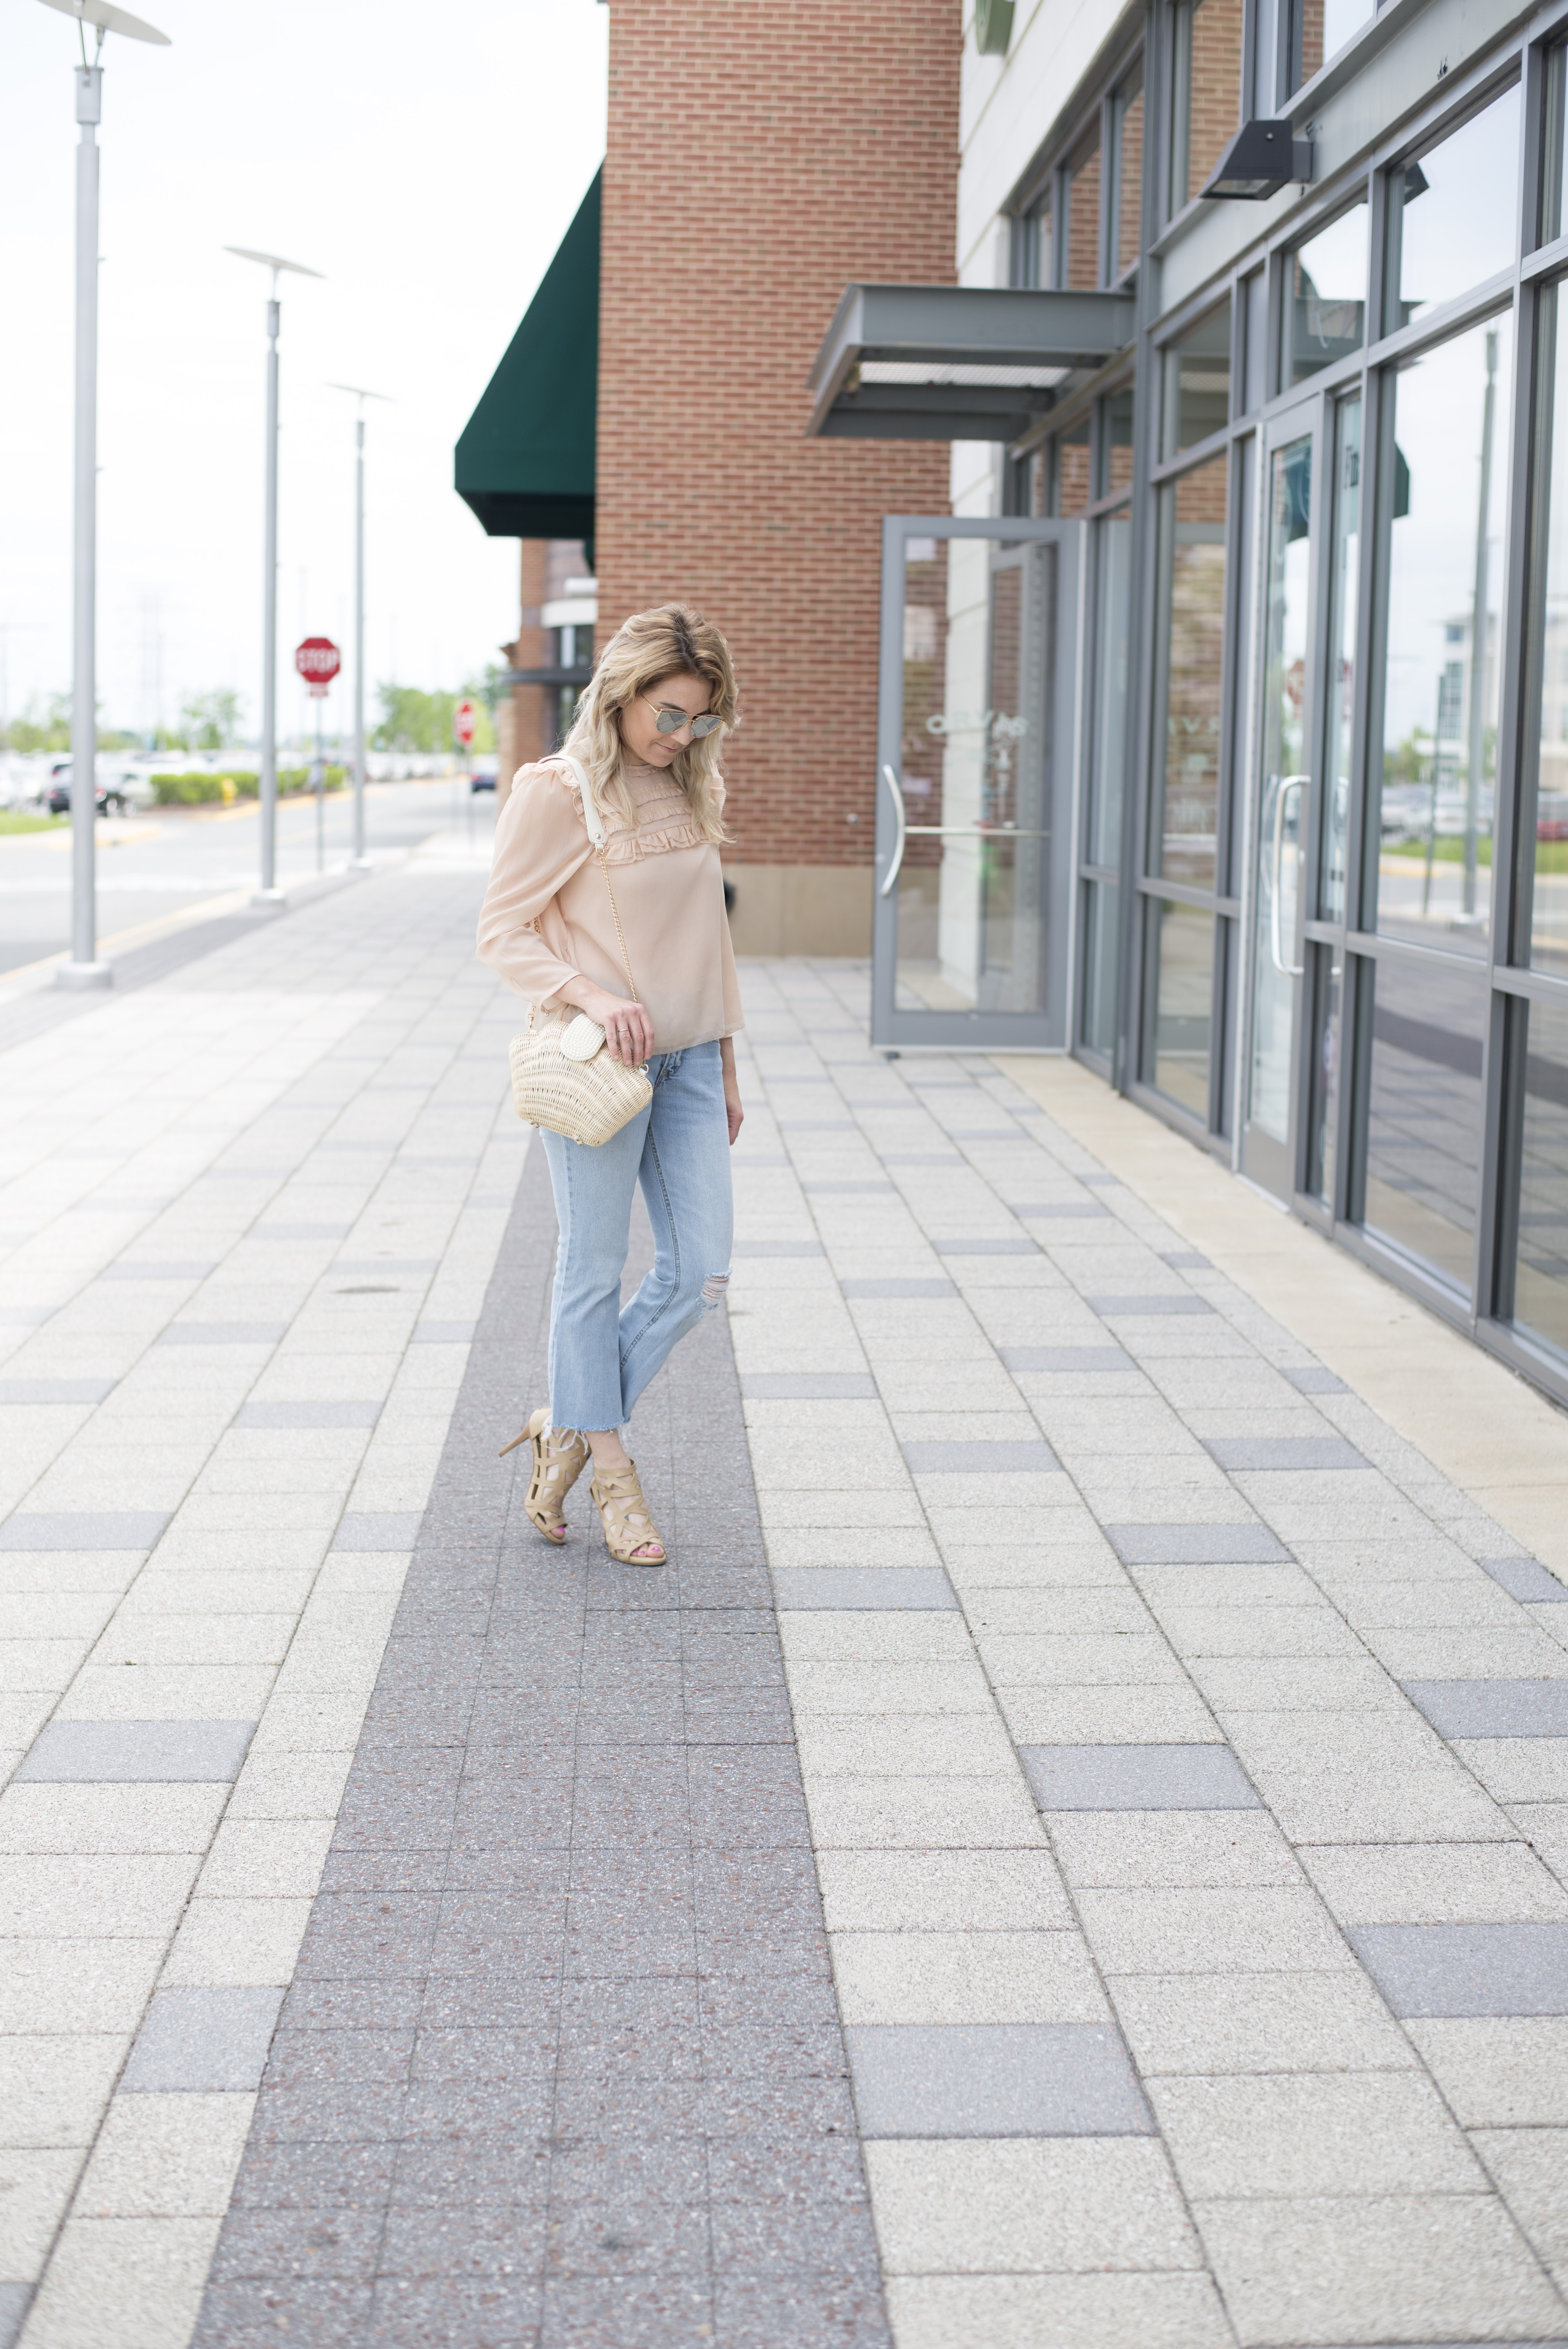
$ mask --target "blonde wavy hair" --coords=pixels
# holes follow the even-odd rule
[[[620,713],[640,694],[676,673],[701,678],[709,687],[709,711],[721,719],[721,726],[702,740],[690,741],[668,768],[685,793],[703,839],[716,843],[725,840],[718,786],[720,746],[737,723],[737,688],[729,647],[718,628],[687,605],[673,604],[631,616],[603,647],[590,682],[579,700],[564,749],[585,766],[600,812],[614,810],[628,827],[636,824],[635,809],[624,774],[627,749],[618,722]]]

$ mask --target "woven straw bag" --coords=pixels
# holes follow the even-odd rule
[[[645,1068],[630,1068],[610,1058],[603,1028],[585,1013],[562,1011],[542,1016],[531,1008],[528,1028],[511,1041],[510,1062],[514,1106],[521,1120],[585,1145],[597,1147],[609,1140],[646,1106],[653,1095]],[[583,768],[575,759],[567,759],[579,785],[587,829],[603,874],[633,1000],[640,1000],[628,958],[604,853],[604,831]]]

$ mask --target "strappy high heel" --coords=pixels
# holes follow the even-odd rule
[[[549,1405],[538,1408],[517,1437],[500,1450],[501,1458],[526,1441],[532,1443],[532,1470],[524,1506],[531,1520],[542,1537],[558,1547],[565,1542],[566,1527],[562,1515],[564,1501],[589,1458],[589,1448],[583,1435],[576,1430],[553,1430],[551,1424]]]
[[[666,1562],[666,1552],[654,1526],[634,1462],[628,1461],[624,1470],[597,1470],[591,1485],[591,1495],[599,1510],[607,1550],[618,1562],[655,1568]],[[638,1551],[656,1549],[655,1557],[638,1556]]]

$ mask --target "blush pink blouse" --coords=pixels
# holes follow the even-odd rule
[[[683,790],[671,773],[628,761],[624,772],[637,817],[629,828],[612,809],[604,809],[605,861],[637,994],[653,1018],[655,1052],[674,1050],[732,1035],[744,1025],[717,846],[699,833]],[[521,769],[497,822],[492,872],[478,924],[478,954],[537,1009],[553,1010],[561,986],[583,975],[623,999],[630,994],[605,874],[589,840],[572,770],[544,762]]]

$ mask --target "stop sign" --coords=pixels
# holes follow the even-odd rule
[[[454,714],[454,730],[460,745],[466,750],[472,744],[476,728],[476,714],[475,706],[471,699],[465,698],[458,703]]]
[[[341,657],[338,648],[330,639],[321,636],[311,636],[302,641],[296,647],[294,657],[296,670],[307,682],[313,694],[324,694],[341,668]]]

